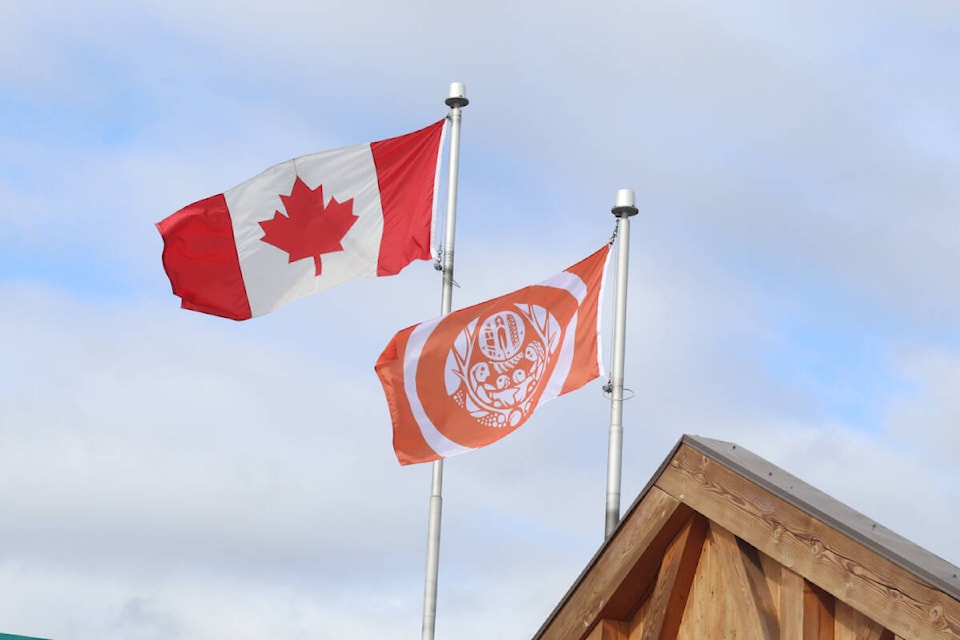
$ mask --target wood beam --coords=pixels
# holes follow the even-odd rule
[[[834,640],[835,621],[834,616],[834,598],[825,591],[805,581],[803,596],[803,640]]]
[[[779,618],[780,589],[783,568],[781,564],[753,547],[749,547],[752,553],[758,556],[761,572],[764,577],[771,600],[774,605],[774,610]],[[741,540],[741,548],[749,545]]]
[[[589,634],[585,640],[627,640],[628,636],[628,624],[622,621],[606,619],[601,619]]]
[[[711,523],[709,535],[722,562],[722,570],[727,584],[734,594],[736,612],[746,636],[758,640],[778,640],[779,630],[772,602],[762,574],[751,578],[740,547],[735,536],[727,530],[715,523]],[[757,587],[762,584],[762,589]]]
[[[699,516],[693,516],[667,549],[662,562],[650,600],[649,614],[644,621],[641,640],[676,640],[707,533],[707,520]]]
[[[756,549],[740,539],[736,540],[741,553],[741,561],[746,573],[761,622],[768,632],[767,637],[774,639],[779,638],[779,631],[778,614],[759,553]],[[775,563],[768,562],[768,566]]]
[[[764,553],[858,610],[867,611],[884,627],[905,638],[927,638],[938,640],[960,640],[960,603],[892,562],[749,480],[684,444],[678,450],[656,481],[655,485],[741,538]]]
[[[656,487],[650,487],[641,501],[608,539],[560,604],[536,635],[534,640],[581,640],[603,618],[625,620],[656,574],[662,553],[692,514],[691,510],[675,498]]]
[[[834,640],[884,640],[885,633],[892,640],[892,636],[878,623],[842,602],[836,601],[834,614],[836,622]]]
[[[781,566],[781,573],[779,603],[780,640],[796,640],[803,637],[803,609],[804,579],[790,569]]]

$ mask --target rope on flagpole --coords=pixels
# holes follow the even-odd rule
[[[462,288],[453,278],[444,272],[445,270],[443,264],[443,246],[439,245],[437,248],[437,257],[434,262],[434,269],[443,275],[444,285],[448,280],[453,287]]]
[[[608,242],[608,246],[613,246],[617,237],[617,234],[619,226],[618,223],[615,223],[611,236]]]

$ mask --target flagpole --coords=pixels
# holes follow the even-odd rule
[[[605,538],[610,536],[620,520],[620,487],[621,481],[623,385],[624,370],[629,248],[629,235],[630,217],[638,213],[633,190],[620,188],[617,193],[615,205],[610,212],[617,218],[618,253],[617,258],[613,350],[613,359],[610,383],[611,397],[611,413],[609,436],[606,500]]]
[[[450,152],[448,170],[447,206],[445,226],[445,237],[441,257],[443,278],[442,282],[441,315],[447,315],[452,309],[452,294],[454,279],[454,252],[457,190],[458,183],[461,109],[468,104],[464,83],[452,82],[445,103],[452,109],[448,117],[451,123],[450,134]],[[432,481],[428,520],[428,538],[421,640],[434,640],[436,620],[442,502],[443,458],[432,463]]]

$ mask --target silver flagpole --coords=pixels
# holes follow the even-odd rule
[[[620,188],[617,193],[615,206],[611,209],[617,220],[618,253],[617,259],[613,348],[613,359],[610,383],[611,397],[611,414],[609,436],[606,502],[605,537],[609,537],[620,521],[620,486],[621,482],[623,383],[624,372],[629,246],[629,218],[638,213],[633,190]]]
[[[441,315],[447,315],[452,309],[452,292],[454,280],[454,251],[460,139],[461,109],[468,104],[464,84],[452,82],[449,95],[445,102],[451,108],[450,151],[448,170],[448,180],[445,238],[441,253],[443,279],[442,284]],[[443,459],[433,462],[428,522],[428,539],[422,627],[422,640],[433,640],[435,632],[437,601],[442,500]]]

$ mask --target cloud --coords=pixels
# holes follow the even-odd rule
[[[641,213],[632,222],[625,432],[623,505],[629,504],[683,432],[736,442],[952,561],[954,552],[955,453],[956,297],[957,98],[956,6],[943,2],[712,6],[606,2],[598,5],[487,3],[456,8],[430,3],[207,2],[121,3],[102,0],[74,7],[40,0],[0,8],[0,146],[0,297],[0,496],[5,516],[0,536],[0,596],[11,613],[6,631],[58,638],[409,636],[419,627],[430,468],[400,468],[392,455],[386,409],[371,366],[392,333],[439,312],[439,276],[426,262],[391,278],[350,283],[245,324],[180,311],[159,266],[160,239],[152,224],[185,204],[239,183],[271,164],[303,153],[395,135],[441,117],[448,82],[466,81],[472,102],[464,111],[454,305],[465,306],[545,278],[593,251],[611,235],[614,190],[635,188]],[[596,383],[543,407],[529,424],[502,442],[446,465],[439,633],[459,637],[530,636],[601,542],[609,406]]]

